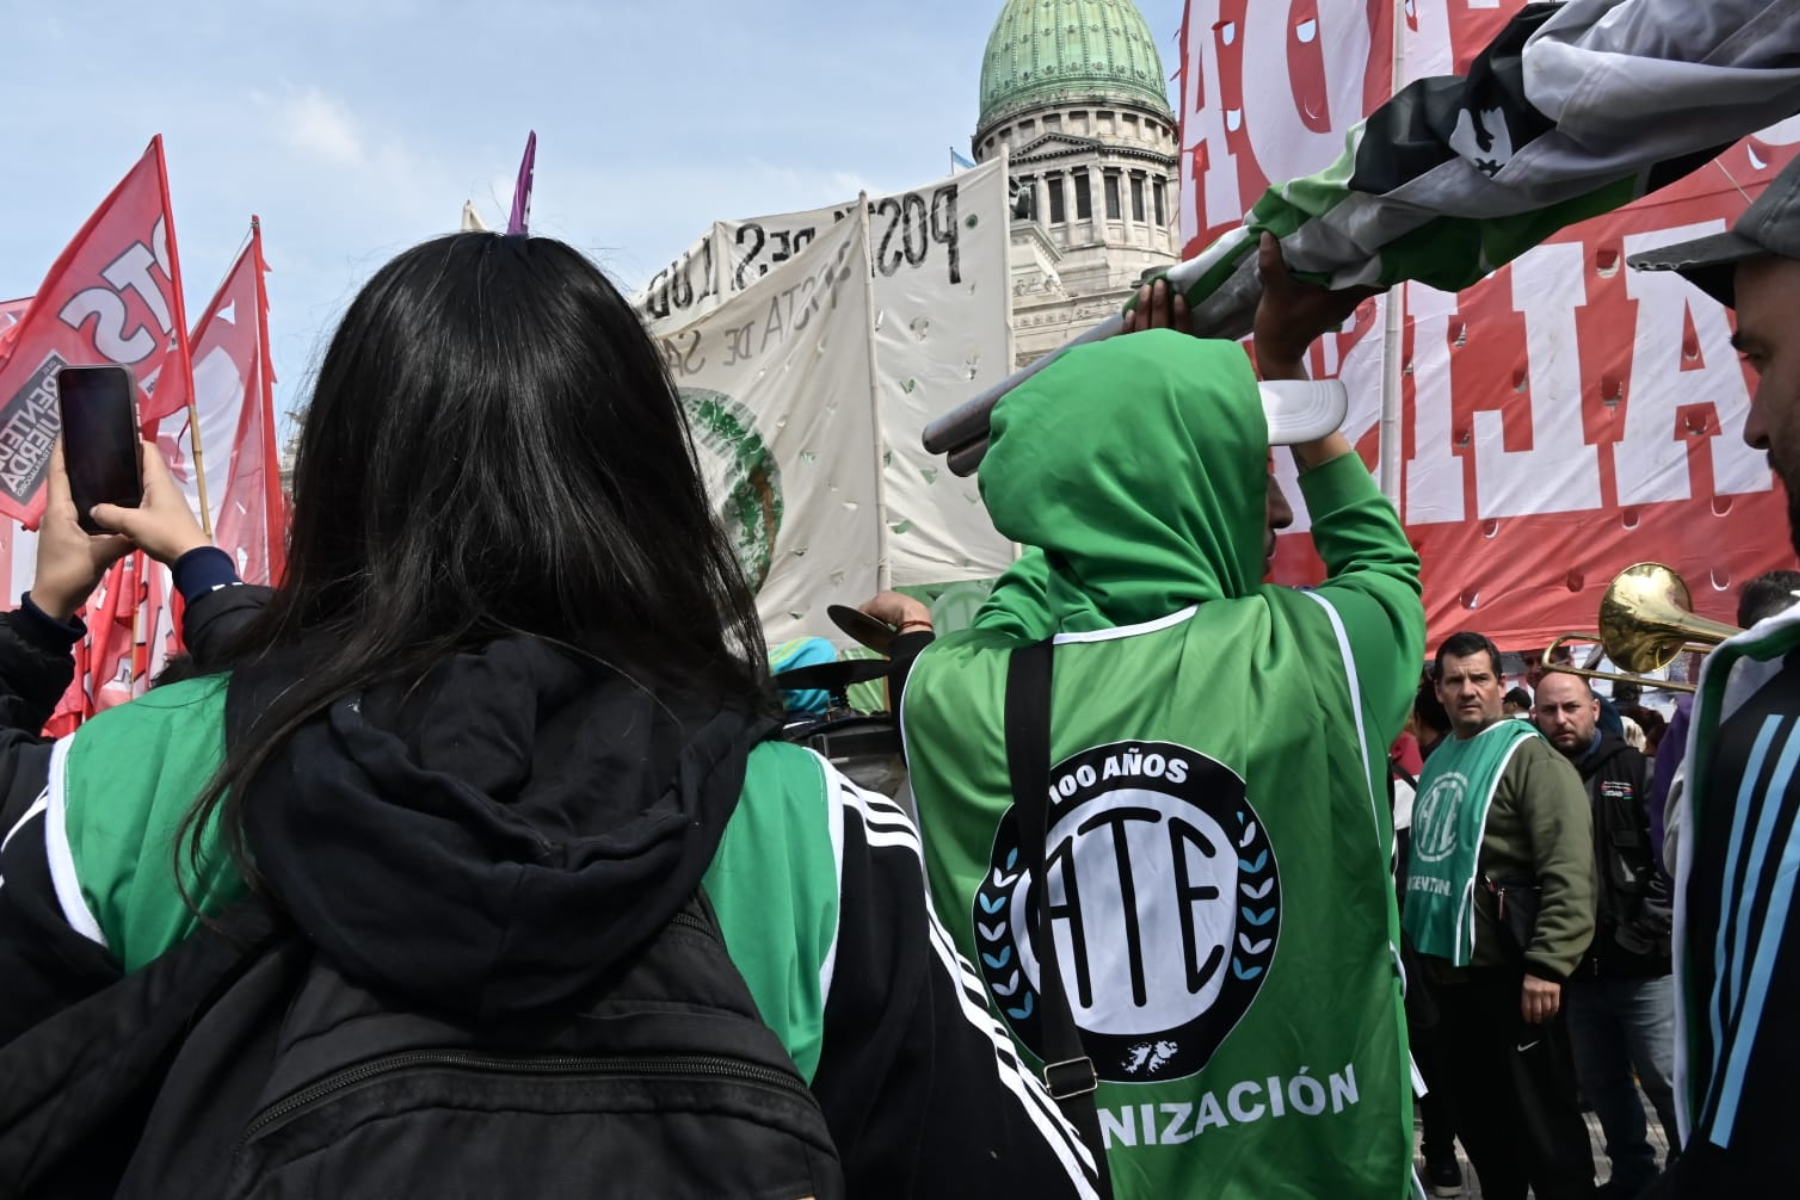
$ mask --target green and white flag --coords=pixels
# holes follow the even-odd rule
[[[1296,273],[1336,289],[1418,281],[1447,292],[1463,289],[1570,225],[1616,209],[1698,170],[1737,139],[1800,113],[1800,5],[1791,0],[1576,0],[1527,6],[1476,59],[1466,76],[1439,76],[1414,81],[1350,130],[1343,155],[1325,171],[1271,187],[1237,228],[1178,269],[1199,327],[1212,337],[1247,334],[1260,292],[1253,251],[1263,231],[1280,237],[1285,260]]]

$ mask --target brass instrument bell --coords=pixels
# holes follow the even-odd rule
[[[1695,691],[1695,685],[1668,681],[1647,675],[1672,663],[1685,652],[1706,653],[1742,630],[1733,626],[1698,616],[1693,612],[1691,593],[1677,572],[1659,563],[1639,563],[1616,576],[1601,600],[1598,633],[1572,632],[1560,635],[1545,651],[1542,662],[1546,669],[1588,678],[1628,682],[1668,691]],[[1623,672],[1602,672],[1553,662],[1554,652],[1570,641],[1598,642],[1607,656]]]

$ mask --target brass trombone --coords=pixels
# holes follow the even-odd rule
[[[1647,673],[1666,667],[1685,652],[1707,653],[1741,629],[1694,614],[1689,588],[1675,571],[1659,563],[1640,563],[1626,569],[1613,580],[1601,602],[1598,633],[1572,632],[1560,635],[1544,652],[1542,663],[1546,669],[1583,677],[1635,683],[1662,690],[1693,692],[1696,685],[1653,678]],[[1554,652],[1570,641],[1596,642],[1623,672],[1606,672],[1576,667],[1553,661]]]

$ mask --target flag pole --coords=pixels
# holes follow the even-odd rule
[[[864,279],[869,365],[869,385],[874,476],[879,533],[877,567],[877,587],[880,592],[892,587],[892,567],[890,554],[887,494],[880,401],[880,374],[877,355],[876,310],[873,257],[870,245],[869,195],[865,190],[858,197],[858,222],[865,266]]]
[[[1403,345],[1407,285],[1402,283],[1390,288],[1386,297],[1383,355],[1383,387],[1378,439],[1378,465],[1380,490],[1398,512],[1403,511],[1402,498],[1401,456],[1403,452],[1401,421],[1403,402]],[[1406,25],[1405,0],[1395,0],[1393,7],[1393,32],[1391,97],[1405,88],[1405,41]]]
[[[205,475],[189,337],[177,243],[162,136],[158,134],[154,138],[163,211],[166,215],[166,226],[178,354],[178,364],[185,387],[197,491],[201,509],[200,520],[203,532],[210,541],[213,531]]]
[[[1000,228],[1006,231],[1007,278],[1003,293],[1006,334],[1006,369],[1009,373],[1018,370],[1017,334],[1015,324],[1016,310],[1011,278],[1010,195],[1008,190],[1010,181],[1010,143],[1002,142],[1000,149],[1000,193],[1002,204]],[[1014,562],[1023,556],[1023,543],[1013,541],[1011,545]],[[1067,214],[1073,224],[1074,216],[1072,211]]]
[[[282,486],[273,397],[274,371],[268,321],[268,302],[266,290],[267,263],[264,257],[259,216],[252,215],[252,245],[258,328],[258,350],[262,379],[260,403],[263,428],[264,482],[264,559],[268,576],[263,582],[278,587],[285,572],[285,552],[286,500]]]

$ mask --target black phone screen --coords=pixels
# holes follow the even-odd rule
[[[105,532],[91,522],[90,509],[99,502],[137,508],[142,497],[134,381],[127,368],[109,367],[68,367],[58,373],[58,392],[62,426],[64,459],[72,496],[82,528],[91,534]]]

